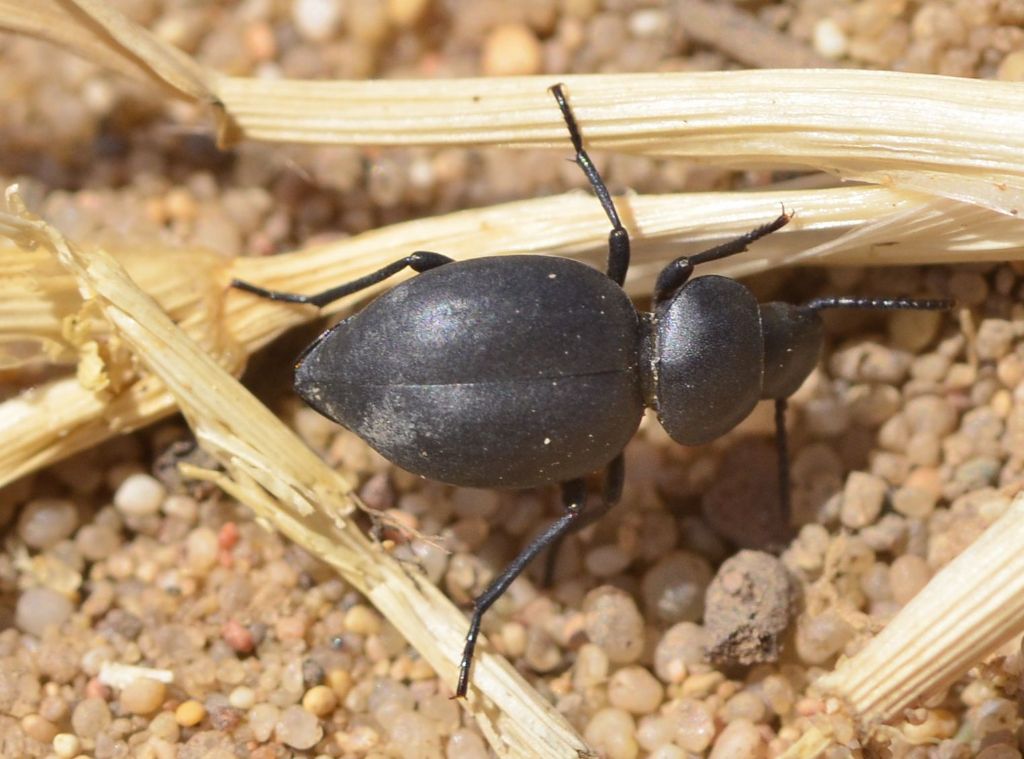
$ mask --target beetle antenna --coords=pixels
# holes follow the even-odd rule
[[[583,146],[582,136],[577,122],[565,95],[564,86],[559,83],[550,88],[563,115],[575,152],[575,162],[584,172],[612,225],[612,229],[609,235],[609,250],[607,276],[621,286],[624,282],[630,260],[630,243],[628,233],[621,221],[608,189],[596,167]]]
[[[804,306],[813,311],[836,308],[893,310],[898,309],[931,310],[950,310],[956,306],[955,300],[949,299],[916,299],[904,297],[892,298],[862,297],[854,296],[831,296],[812,299]]]

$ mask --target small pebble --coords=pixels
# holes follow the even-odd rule
[[[237,652],[243,654],[250,653],[254,648],[254,640],[251,631],[236,620],[230,618],[223,626],[221,632],[222,636],[231,648]]]
[[[326,675],[324,668],[319,662],[311,658],[303,660],[302,667],[302,674],[303,684],[308,688],[324,683]]]
[[[766,746],[756,726],[748,720],[740,719],[729,723],[716,739],[708,759],[761,759],[766,756]]]
[[[309,689],[304,695],[302,699],[302,707],[318,717],[324,717],[331,713],[337,707],[338,701],[337,697],[333,690],[327,686],[323,685],[318,685]]]
[[[228,701],[231,706],[238,709],[245,710],[251,709],[254,705],[256,700],[255,692],[250,688],[246,686],[238,686],[232,690],[228,696]]]
[[[189,533],[186,539],[186,562],[189,569],[199,575],[204,575],[218,562],[219,548],[217,534],[208,527],[198,527]]]
[[[637,715],[652,714],[661,703],[664,696],[664,689],[660,682],[644,667],[634,665],[621,668],[613,674],[608,683],[608,700],[612,706]]]
[[[911,518],[920,519],[925,519],[934,511],[937,500],[936,495],[921,488],[905,484],[901,487],[896,489],[892,495],[892,505],[897,512]]]
[[[792,683],[786,678],[780,675],[768,675],[761,683],[761,690],[763,698],[771,710],[777,715],[783,716],[788,714],[793,708],[796,694]]]
[[[429,6],[431,0],[387,0],[387,15],[389,19],[395,26],[404,28],[413,27],[421,20]]]
[[[278,640],[283,641],[290,641],[301,640],[304,638],[308,628],[308,620],[307,615],[303,612],[296,613],[280,617],[274,624],[274,632]]]
[[[522,624],[517,622],[508,622],[501,627],[500,638],[504,647],[504,654],[510,658],[516,658],[522,656],[525,652],[528,640],[526,627]]]
[[[497,25],[486,37],[483,44],[481,68],[484,76],[522,76],[540,73],[543,59],[541,45],[533,31],[528,27],[519,23]]]
[[[725,722],[729,723],[739,720],[746,720],[755,724],[765,720],[767,712],[764,700],[756,694],[749,691],[741,691],[730,698],[723,707],[720,713]]]
[[[48,498],[32,500],[23,508],[18,523],[18,535],[29,548],[38,549],[50,548],[71,535],[78,523],[78,509],[72,501]]]
[[[697,554],[685,551],[676,551],[662,558],[644,574],[641,586],[645,607],[663,623],[671,624],[682,621],[698,621],[704,612],[704,596],[714,574],[707,560]]]
[[[483,738],[471,730],[463,728],[455,731],[449,738],[446,749],[446,759],[487,759],[490,755]]]
[[[196,725],[204,719],[206,715],[206,710],[202,703],[195,700],[186,700],[177,707],[175,711],[175,718],[178,724],[184,727],[190,727]]]
[[[706,652],[711,639],[707,631],[699,625],[691,622],[683,622],[675,625],[665,632],[655,647],[654,660],[654,669],[660,680],[667,684],[680,683],[694,668],[706,668]]]
[[[266,703],[260,703],[252,707],[248,712],[247,719],[254,738],[258,741],[263,742],[268,741],[273,734],[280,715],[280,710],[276,706]]]
[[[357,604],[350,608],[346,614],[344,620],[345,627],[351,632],[356,634],[365,636],[377,634],[381,628],[381,620],[378,614],[365,605]]]
[[[888,487],[886,482],[882,478],[863,472],[854,471],[849,474],[843,491],[840,518],[843,524],[852,529],[858,529],[873,523],[880,514]]]
[[[982,305],[988,297],[989,293],[988,285],[984,276],[977,272],[958,269],[954,269],[950,276],[949,283],[950,295],[956,299],[959,307],[973,307]]]
[[[347,670],[339,669],[332,669],[326,675],[326,684],[333,690],[339,701],[343,701],[351,689],[353,684],[353,680],[351,675]]]
[[[584,557],[584,565],[587,572],[595,577],[600,579],[612,577],[626,570],[632,560],[631,556],[618,545],[610,544],[595,547],[589,550]]]
[[[674,704],[669,714],[676,725],[675,743],[688,751],[695,753],[702,753],[711,745],[716,733],[716,727],[714,717],[705,704],[694,699],[684,698]]]
[[[112,715],[106,702],[99,698],[84,698],[73,710],[71,718],[71,725],[76,735],[82,738],[94,738],[107,729],[112,721]]]
[[[153,717],[148,726],[148,731],[153,735],[171,743],[177,743],[180,737],[181,731],[173,713],[169,711],[163,711]]]
[[[975,347],[979,359],[995,361],[1004,357],[1010,350],[1014,337],[1014,324],[1008,320],[988,318],[983,320],[978,328],[975,343]]]
[[[150,714],[159,709],[166,697],[166,685],[161,682],[147,678],[138,678],[127,685],[120,694],[120,703],[125,710],[133,714],[144,715]]]
[[[293,705],[288,707],[280,714],[274,729],[275,738],[282,743],[293,748],[303,750],[311,748],[323,738],[323,730],[316,716],[302,707]]]
[[[650,751],[669,744],[674,740],[677,727],[675,720],[659,714],[649,714],[640,718],[637,723],[637,740],[642,749]]]
[[[893,560],[890,570],[890,582],[893,598],[897,603],[904,605],[910,601],[928,582],[931,576],[931,572],[927,562],[922,558],[913,554],[905,554]]]
[[[461,711],[456,701],[443,694],[435,694],[420,700],[418,708],[419,713],[431,721],[443,736],[450,735],[461,723]]]
[[[636,660],[642,652],[644,643],[644,633],[643,620],[632,598],[621,590],[608,586],[602,586],[588,593],[583,604],[585,619],[585,630],[590,640],[604,650],[611,662],[618,664],[630,663]]]
[[[73,609],[71,602],[64,595],[45,587],[25,589],[18,597],[15,612],[15,623],[18,628],[31,635],[41,637],[48,627],[54,626],[59,627],[71,616]]]
[[[294,0],[292,4],[292,16],[297,30],[304,39],[314,42],[322,42],[335,36],[342,18],[343,8],[343,0]]]
[[[158,514],[166,494],[166,489],[162,483],[148,474],[136,473],[127,477],[116,490],[113,500],[115,507],[125,515],[138,517]]]
[[[608,679],[609,665],[608,657],[600,646],[590,643],[586,643],[578,650],[573,670],[573,682],[576,689],[581,691],[603,683]]]
[[[231,551],[235,546],[240,536],[240,533],[236,522],[227,522],[223,524],[218,532],[218,545],[222,550]]]
[[[815,50],[821,55],[831,59],[839,59],[847,53],[848,42],[845,32],[833,19],[825,18],[818,21],[814,28],[813,35],[813,42]]]
[[[198,515],[198,504],[196,500],[190,496],[177,494],[171,494],[165,500],[162,506],[163,512],[168,516],[177,518],[188,524],[194,523]]]
[[[1024,81],[1024,51],[1018,50],[1007,54],[1000,63],[996,72],[996,78],[1003,81],[1011,81],[1013,82]]]
[[[100,561],[111,557],[122,544],[121,535],[111,527],[99,524],[86,524],[79,529],[75,537],[75,546],[87,561]]]
[[[422,714],[408,710],[403,710],[396,714],[388,724],[388,729],[393,745],[397,747],[401,759],[431,759],[435,757],[440,759],[441,737],[436,725]]]
[[[68,733],[59,733],[53,737],[52,745],[55,753],[61,759],[70,759],[78,754],[81,748],[81,742],[78,736]]]
[[[823,664],[840,651],[853,635],[854,631],[848,622],[834,609],[829,609],[816,616],[801,615],[797,623],[796,648],[798,656],[807,664]]]
[[[44,744],[51,743],[58,732],[57,728],[54,724],[37,714],[31,714],[23,717],[20,724],[26,735],[34,740]]]
[[[584,730],[584,737],[589,745],[607,759],[635,759],[639,754],[639,746],[635,737],[635,723],[633,718],[627,711],[616,708],[606,708],[598,711],[591,717]]]

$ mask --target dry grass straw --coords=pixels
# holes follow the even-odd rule
[[[400,224],[295,253],[260,259],[241,258],[229,263],[209,252],[136,248],[116,252],[137,283],[193,338],[232,372],[239,373],[251,354],[294,325],[320,318],[314,309],[272,303],[227,289],[233,276],[278,289],[309,292],[361,276],[416,249],[437,249],[461,260],[485,254],[545,252],[575,257],[599,265],[606,251],[606,221],[594,197],[579,192]],[[1024,242],[1024,227],[1013,218],[984,209],[922,195],[874,187],[768,193],[632,197],[619,204],[636,239],[634,263],[627,287],[636,296],[649,292],[655,272],[671,257],[715,244],[773,217],[782,206],[798,211],[791,225],[718,270],[738,275],[764,271],[791,260],[846,264],[874,262],[883,252],[887,263],[1017,257]],[[88,376],[101,350],[111,353],[106,322],[80,314],[83,304],[73,279],[45,253],[0,244],[0,368],[13,369],[41,360],[54,364],[79,363],[79,377],[54,379],[0,405],[0,435],[13,443],[0,449],[0,485],[111,437],[145,425],[174,412],[175,400],[159,385],[126,369],[109,379]],[[347,309],[372,291],[333,304],[333,310]]]
[[[3,305],[0,362],[13,369],[30,360],[76,363],[78,377],[54,380],[0,405],[0,481],[9,481],[117,433],[183,409],[204,445],[223,461],[228,474],[202,473],[251,506],[258,516],[333,565],[366,595],[444,677],[450,679],[466,621],[433,586],[403,572],[348,522],[349,489],[231,379],[252,351],[314,313],[224,291],[232,275],[284,290],[310,291],[358,276],[418,248],[435,248],[455,257],[541,251],[599,261],[607,225],[591,196],[572,194],[404,224],[274,259],[222,262],[203,252],[126,251],[121,257],[133,277],[104,252],[71,246],[53,230],[21,213],[2,215],[0,232],[36,250],[0,249],[0,288],[13,296]],[[835,71],[762,71],[688,75],[564,77],[590,144],[596,148],[742,164],[788,162],[882,185],[784,193],[630,198],[621,205],[638,244],[629,289],[641,293],[665,260],[749,229],[785,207],[798,213],[793,225],[730,264],[732,273],[749,273],[785,263],[899,263],[1020,257],[1023,230],[1016,217],[1024,195],[1024,134],[1018,128],[1024,93],[1017,85],[875,72]],[[493,144],[566,148],[563,124],[547,92],[548,78],[444,82],[272,82],[219,76],[135,26],[97,0],[0,1],[0,27],[41,37],[211,109],[224,143],[244,139],[365,145]],[[863,729],[896,716],[919,697],[947,683],[1024,627],[1019,584],[1024,507],[1019,501],[981,540],[943,571],[870,645],[819,682],[822,691],[842,697]],[[499,755],[576,756],[583,744],[487,646],[482,647],[474,682],[490,701],[474,696],[468,705]],[[820,724],[792,749],[792,756],[814,756],[829,744],[828,724]],[[181,270],[189,273],[188,288],[173,276]]]
[[[1016,215],[1024,206],[1024,133],[1019,128],[1019,115],[1024,109],[1024,91],[1018,84],[888,72],[820,69],[562,77],[592,148],[749,165],[784,162],[823,170],[838,176],[954,198]],[[554,83],[550,77],[416,81],[313,82],[226,77],[206,68],[110,9],[103,0],[0,0],[0,27],[52,40],[82,55],[133,74],[212,110],[224,143],[240,139],[356,145],[428,145],[457,144],[565,147],[564,126],[547,88]]]

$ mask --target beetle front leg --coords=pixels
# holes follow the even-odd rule
[[[793,217],[783,209],[783,213],[770,223],[763,225],[724,243],[691,256],[682,256],[669,263],[661,272],[656,281],[654,297],[656,303],[665,300],[675,293],[688,279],[697,265],[729,257],[746,251],[751,243],[782,228]]]

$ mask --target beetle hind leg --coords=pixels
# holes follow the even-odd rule
[[[601,501],[588,506],[584,481],[578,478],[561,484],[564,514],[522,550],[511,563],[474,601],[474,606],[460,664],[458,681],[455,693],[456,698],[465,697],[468,689],[470,669],[483,615],[540,552],[549,547],[555,550],[564,537],[592,523],[604,515],[618,500],[621,493],[624,474],[623,457],[621,453],[607,467],[604,496]]]

